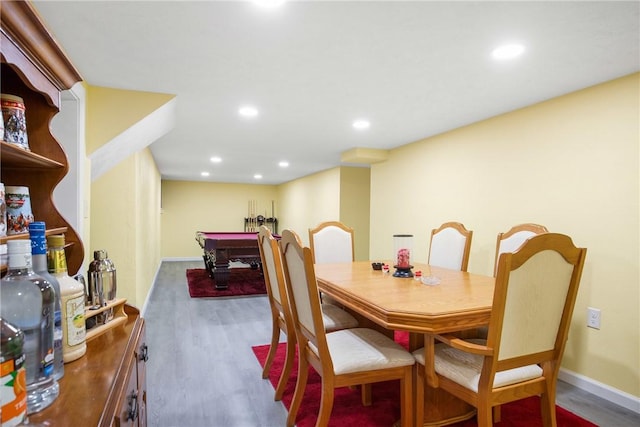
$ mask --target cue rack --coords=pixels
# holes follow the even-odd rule
[[[271,217],[268,217],[265,209],[265,215],[257,214],[257,201],[253,200],[248,200],[248,217],[244,218],[244,232],[258,232],[260,226],[264,225],[271,230],[272,234],[277,234],[278,230],[278,221],[274,213],[274,200],[271,201]]]

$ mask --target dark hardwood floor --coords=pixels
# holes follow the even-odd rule
[[[282,404],[273,400],[274,390],[269,381],[261,378],[261,368],[250,347],[269,343],[271,332],[270,312],[266,296],[219,299],[194,299],[189,296],[186,281],[186,268],[203,268],[202,262],[190,261],[164,261],[161,266],[144,313],[147,324],[147,340],[150,355],[147,363],[148,427],[276,427],[285,425],[287,412]],[[560,381],[558,385],[557,404],[601,426],[622,427],[640,425],[640,415]]]

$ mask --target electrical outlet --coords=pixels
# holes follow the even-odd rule
[[[601,321],[601,310],[596,308],[588,307],[587,318],[587,326],[591,328],[597,329],[599,330],[600,329]]]

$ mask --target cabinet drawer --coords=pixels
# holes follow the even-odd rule
[[[140,403],[142,399],[138,389],[138,381],[136,373],[137,367],[135,361],[131,360],[125,379],[126,386],[123,390],[116,406],[116,410],[114,416],[114,425],[117,427],[139,427],[140,409]]]

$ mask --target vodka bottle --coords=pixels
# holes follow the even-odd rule
[[[84,315],[85,301],[85,288],[81,283],[69,276],[67,269],[66,256],[64,250],[65,239],[63,235],[51,235],[46,238],[49,247],[48,258],[48,271],[59,281],[62,313],[63,339],[63,359],[65,364],[82,357],[86,352],[86,327]]]
[[[49,406],[59,396],[59,386],[53,375],[54,351],[53,347],[54,331],[55,292],[50,283],[40,276],[34,273],[32,267],[31,242],[27,239],[8,241],[9,260],[7,274],[0,282],[0,316],[24,332],[24,349],[26,360],[27,414],[35,413]]]
[[[7,427],[12,427],[20,425],[26,420],[27,408],[27,402],[25,356],[23,348],[24,342],[24,335],[22,331],[4,320],[0,316],[0,401],[1,407],[0,411],[1,417],[0,425]]]
[[[54,288],[56,296],[55,298],[54,321],[54,376],[56,380],[60,380],[64,375],[64,371],[63,350],[62,345],[63,339],[62,320],[60,296],[60,289],[58,281],[55,277],[48,272],[47,257],[47,245],[45,235],[45,223],[41,221],[37,221],[29,224],[29,230],[31,242],[33,270],[37,274],[41,276],[51,283]]]

